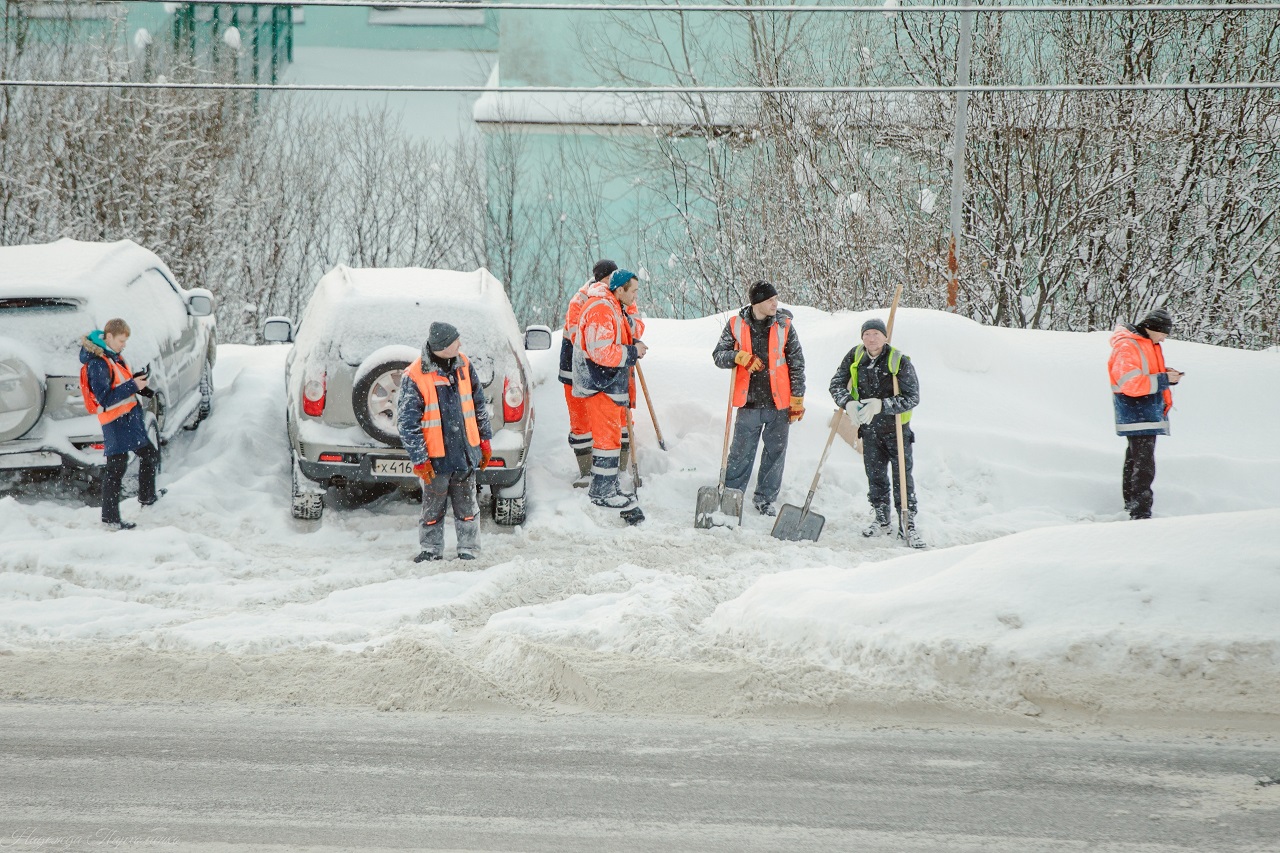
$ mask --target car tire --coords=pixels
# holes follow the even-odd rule
[[[369,436],[391,447],[402,447],[397,425],[397,404],[401,376],[410,361],[397,358],[379,358],[377,363],[371,364],[367,362],[357,369],[358,380],[352,388],[352,408],[358,423]]]
[[[207,361],[202,371],[199,385],[200,401],[196,411],[195,418],[187,428],[194,429],[211,414],[213,402],[213,392],[212,365]]]
[[[516,526],[524,524],[526,517],[526,500],[525,496],[513,498],[505,498],[494,495],[493,504],[493,516],[496,523],[502,526]]]
[[[44,409],[45,389],[43,378],[30,368],[25,361],[15,355],[0,355],[0,442],[16,439],[27,433],[39,420]]]
[[[294,519],[309,521],[317,521],[321,519],[324,508],[324,494],[302,493],[299,487],[296,461],[291,466],[293,470],[291,486],[292,487],[291,514]]]

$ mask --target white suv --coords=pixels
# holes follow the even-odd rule
[[[546,326],[532,326],[522,335],[502,285],[485,268],[470,272],[417,268],[383,269],[348,268],[340,265],[325,275],[316,286],[296,330],[288,318],[270,317],[262,327],[265,341],[294,343],[286,361],[287,428],[293,463],[292,515],[302,520],[322,517],[324,488],[388,482],[412,489],[417,483],[397,430],[397,402],[403,369],[418,358],[432,321],[445,321],[459,328],[462,346],[485,393],[493,428],[492,461],[478,476],[478,483],[492,489],[494,519],[501,525],[521,525],[525,517],[525,460],[535,422],[529,393],[531,372],[524,350],[550,349],[553,336]]]
[[[155,394],[144,400],[149,431],[157,449],[183,426],[193,428],[210,413],[213,400],[212,370],[217,355],[213,297],[207,289],[182,289],[167,266],[153,253],[128,240],[111,243],[93,243],[63,239],[53,243],[0,248],[0,473],[10,474],[65,467],[95,470],[104,464],[102,431],[96,417],[87,411],[80,393],[80,340],[113,317],[121,317],[132,327],[126,359],[133,369],[151,366],[149,387]]]

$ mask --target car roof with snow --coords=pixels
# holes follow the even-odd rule
[[[122,240],[111,243],[87,242],[64,238],[50,243],[0,247],[0,296],[47,297],[75,298],[88,300],[114,282],[128,283],[143,269],[156,267],[172,278],[168,268],[158,256],[130,240]]]
[[[420,346],[432,321],[446,321],[458,327],[462,333],[464,351],[494,350],[497,335],[522,351],[522,335],[503,286],[485,267],[468,272],[442,269],[408,268],[351,268],[339,264],[319,281],[306,310],[298,339],[305,351],[325,343],[310,337],[336,338],[346,360],[361,359],[384,343],[397,343]],[[322,318],[322,329],[313,323],[313,318]]]

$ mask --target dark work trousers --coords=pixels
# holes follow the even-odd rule
[[[445,536],[443,526],[446,510],[446,503],[451,504],[454,517],[458,552],[474,556],[479,550],[479,530],[476,471],[472,469],[464,472],[440,473],[422,487],[422,510],[419,539],[421,550],[434,555],[443,556]]]
[[[725,486],[729,489],[744,490],[750,479],[754,465],[757,447],[763,436],[763,447],[753,501],[757,504],[773,503],[777,499],[782,481],[789,433],[789,421],[790,409],[756,408],[743,408],[737,410],[734,432],[727,463]]]
[[[1125,508],[1133,519],[1146,519],[1151,517],[1153,502],[1152,486],[1156,474],[1155,449],[1157,436],[1153,435],[1127,436],[1128,445],[1125,456],[1122,479],[1122,491]]]
[[[123,477],[128,465],[129,452],[106,456],[106,465],[102,480],[102,503],[101,520],[106,523],[119,523],[121,519],[119,506]],[[158,450],[148,442],[134,451],[139,459],[139,483],[138,500],[143,503],[153,502],[156,498],[156,471],[160,455]]]
[[[891,500],[900,512],[900,496],[899,469],[897,459],[897,443],[895,431],[881,432],[863,427],[863,461],[869,487],[868,498],[872,507],[888,507]],[[907,480],[908,508],[913,516],[918,508],[913,477],[913,449],[914,435],[904,427],[903,436]],[[892,479],[892,487],[890,481],[890,471]]]

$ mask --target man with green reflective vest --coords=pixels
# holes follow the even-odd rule
[[[890,535],[890,500],[901,504],[895,416],[902,415],[902,438],[907,488],[907,511],[904,518],[901,505],[897,506],[899,519],[898,534],[910,547],[925,547],[914,526],[917,503],[912,472],[912,447],[914,436],[908,424],[911,411],[919,404],[919,385],[911,359],[888,344],[887,330],[883,321],[873,318],[862,324],[861,342],[845,355],[828,388],[834,401],[859,423],[858,433],[863,442],[863,462],[869,485],[868,498],[875,515],[874,522],[863,531],[863,536]],[[893,391],[895,376],[897,380],[897,394]]]

